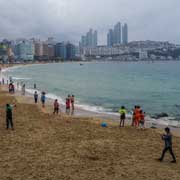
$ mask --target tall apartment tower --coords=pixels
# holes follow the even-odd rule
[[[110,29],[108,32],[107,37],[107,45],[110,47],[115,45],[119,45],[122,44],[122,35],[121,24],[119,21],[114,27],[114,29]]]
[[[96,47],[97,45],[98,38],[98,34],[97,31],[94,31],[93,38],[93,47]]]
[[[122,28],[122,42],[125,46],[128,42],[128,25],[125,23]]]
[[[121,44],[121,24],[119,21],[114,27],[114,44],[117,45]]]
[[[113,38],[114,34],[113,29],[110,29],[107,35],[107,46],[109,47],[113,46],[114,42]]]

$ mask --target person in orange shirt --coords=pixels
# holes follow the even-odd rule
[[[135,126],[138,127],[139,127],[139,121],[140,123],[141,116],[140,112],[141,110],[140,106],[136,106],[135,113]]]

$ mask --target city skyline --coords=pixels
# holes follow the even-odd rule
[[[33,37],[43,38],[53,36],[59,41],[64,41],[71,40],[72,42],[77,44],[82,34],[90,28],[97,29],[99,36],[99,44],[106,44],[106,38],[107,30],[111,28],[117,21],[126,22],[129,26],[129,41],[140,40],[147,40],[166,41],[180,43],[179,32],[180,28],[177,22],[180,14],[178,8],[180,4],[178,0],[169,1],[169,2],[162,0],[137,0],[133,1],[127,0],[99,0],[98,2],[94,0],[73,0],[69,1],[63,0],[60,1],[56,0],[37,0],[34,5],[34,0],[12,0],[10,1],[0,0],[0,14],[1,32],[0,39],[6,38],[11,39],[26,37],[30,38]]]

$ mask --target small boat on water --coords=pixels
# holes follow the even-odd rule
[[[83,66],[85,64],[80,63],[80,66]]]

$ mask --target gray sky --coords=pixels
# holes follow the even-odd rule
[[[79,40],[81,35],[88,31],[89,28],[97,29],[99,34],[99,44],[103,44],[106,43],[106,36],[108,29],[112,27],[115,23],[119,21],[123,23],[127,21],[129,28],[129,40],[161,40],[180,43],[180,25],[179,21],[180,13],[180,0],[8,0],[0,0],[0,39],[5,38],[33,37],[44,38],[49,36],[53,36],[60,40],[69,40],[77,43]]]

